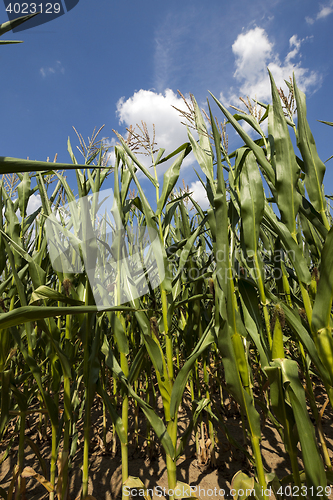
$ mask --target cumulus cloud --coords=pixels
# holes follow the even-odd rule
[[[256,27],[245,33],[240,33],[231,47],[236,59],[236,70],[233,76],[240,81],[246,79],[248,84],[254,85],[258,80],[258,73],[262,72],[266,65],[266,61],[272,58],[272,53],[273,45],[269,40],[267,35],[264,29]]]
[[[33,213],[42,205],[40,196],[38,193],[37,195],[33,194],[34,195],[30,196],[27,207],[27,215],[31,215]]]
[[[332,0],[326,5],[321,5],[319,10],[315,17],[313,18],[312,18],[308,16],[305,18],[307,23],[309,24],[313,24],[316,20],[323,19],[329,16],[333,11],[333,0]]]
[[[234,75],[237,87],[227,94],[228,99],[230,103],[235,104],[238,100],[238,96],[249,96],[264,101],[269,101],[271,96],[270,83],[267,70],[267,66],[272,73],[278,87],[285,88],[284,80],[294,73],[301,89],[305,91],[320,85],[320,76],[315,72],[303,67],[300,60],[296,61],[296,57],[301,58],[300,50],[302,42],[296,35],[292,36],[289,41],[290,50],[282,61],[279,56],[274,50],[274,44],[269,38],[265,30],[259,27],[256,27],[244,33],[239,34],[232,46],[232,50],[235,56],[235,61],[236,69]],[[222,93],[221,98],[227,97]]]
[[[142,127],[142,121],[146,123],[150,137],[153,138],[153,124],[155,127],[155,140],[157,144],[157,148],[165,148],[165,155],[172,152],[182,144],[188,142],[187,129],[181,122],[183,121],[179,112],[172,107],[173,106],[179,109],[186,110],[186,107],[182,99],[170,89],[166,89],[164,93],[158,93],[151,90],[145,90],[141,89],[133,94],[129,99],[121,98],[117,104],[117,113],[120,124],[128,128],[132,125],[139,134],[140,132],[136,125],[137,124]],[[159,174],[164,173],[173,159],[160,166],[158,170]],[[150,159],[142,155],[138,155],[140,160],[144,165],[151,165]],[[193,162],[189,155],[182,164],[186,166]],[[111,141],[109,145],[113,146],[115,141]]]
[[[44,67],[40,68],[40,73],[42,76],[44,78],[48,76],[50,76],[57,73],[62,73],[62,75],[65,71],[65,70],[60,61],[56,61],[54,65],[51,67]]]
[[[189,187],[189,191],[193,193],[191,196],[198,204],[201,208],[203,210],[205,210],[209,208],[209,203],[206,192],[205,188],[199,180],[196,181],[191,183]]]
[[[125,124],[126,126],[140,124],[142,120],[149,125],[155,123],[156,135],[156,140],[159,146],[169,150],[174,143],[175,137],[184,139],[184,143],[187,139],[187,134],[186,129],[181,123],[179,112],[172,107],[173,106],[185,110],[185,106],[182,99],[175,94],[171,89],[166,89],[164,93],[157,93],[151,90],[141,90],[135,92],[133,96],[126,100],[120,99],[117,104],[117,113],[121,124]]]

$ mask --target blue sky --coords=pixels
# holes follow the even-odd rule
[[[333,0],[325,0],[321,3],[310,0],[246,0],[229,2],[218,0],[197,1],[191,0],[161,2],[154,0],[112,2],[80,0],[79,4],[67,14],[44,25],[16,33],[6,33],[2,39],[23,40],[22,44],[0,46],[2,131],[0,141],[1,155],[42,160],[58,154],[58,162],[70,162],[66,138],[71,137],[73,148],[78,144],[72,125],[87,139],[95,128],[105,124],[103,135],[110,138],[111,144],[115,141],[112,128],[124,133],[127,126],[146,121],[149,129],[155,122],[158,146],[166,148],[167,154],[187,140],[186,130],[172,105],[183,106],[176,89],[187,95],[192,92],[200,105],[204,107],[209,90],[226,105],[239,103],[238,97],[249,95],[263,101],[269,101],[268,65],[279,86],[295,71],[298,83],[307,95],[308,119],[323,161],[333,154],[333,128],[317,122],[318,118],[333,122],[332,79],[333,75],[332,38]],[[199,201],[204,202],[189,158],[180,176],[196,193]],[[333,158],[327,165],[325,188],[327,194],[332,194]],[[240,146],[242,142],[230,131],[230,151]],[[0,4],[0,23],[7,20],[5,6]],[[221,113],[216,109],[216,114],[222,119]]]

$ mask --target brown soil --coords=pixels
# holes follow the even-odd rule
[[[198,463],[195,445],[193,438],[177,462],[178,480],[197,488],[197,493],[201,500],[218,500],[223,498],[222,489],[225,493],[224,498],[231,499],[230,490],[232,477],[240,470],[250,475],[254,474],[254,468],[243,452],[230,444],[223,433],[219,431],[217,435],[216,463],[214,467],[209,463]],[[110,430],[107,435],[107,446],[105,450],[102,441],[102,427],[101,404],[97,402],[94,407],[93,418],[94,423],[91,432],[90,473],[89,493],[97,500],[112,500],[121,498],[121,459],[119,442],[115,454],[111,454],[112,442],[112,434]],[[155,443],[152,454],[148,452],[145,439],[145,419],[140,411],[139,446],[135,444],[134,438],[129,446],[129,475],[140,478],[147,488],[154,490],[154,498],[163,498],[162,494],[163,488],[168,489],[166,466],[161,449]],[[280,479],[290,474],[290,461],[276,429],[267,420],[262,422],[263,439],[261,445],[264,465],[268,472],[275,472]],[[225,404],[223,411],[223,419],[231,435],[243,447],[244,441],[241,417],[235,404]],[[0,487],[7,491],[17,462],[18,438],[16,438],[8,456],[0,466]],[[70,477],[70,500],[79,498],[81,483],[82,449],[83,443],[82,436],[74,459]],[[32,421],[26,432],[27,437],[37,444],[44,459],[49,463],[50,453],[50,431],[42,440],[36,431],[36,424]],[[33,478],[27,479],[26,490],[26,500],[43,500],[48,498],[48,492]],[[328,447],[331,458],[333,454],[333,432],[329,407],[327,406],[322,420],[324,432],[328,439]],[[25,456],[25,466],[30,466],[41,474],[41,468],[34,452],[27,445]],[[182,408],[179,418],[180,427],[186,427],[188,420],[188,408]],[[9,430],[0,446],[0,454],[4,452],[11,438]],[[133,420],[128,428],[133,429]],[[299,463],[302,469],[301,453]],[[107,426],[111,429],[110,421]],[[333,498],[333,494],[328,497]]]

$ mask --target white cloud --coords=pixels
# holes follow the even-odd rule
[[[325,18],[333,12],[333,4],[331,1],[330,4],[326,6],[322,6],[319,12],[318,13],[316,18],[319,19]]]
[[[120,124],[129,128],[131,124],[136,129],[136,133],[140,133],[139,129],[135,127],[137,123],[140,127],[142,121],[146,123],[151,140],[153,136],[153,125],[155,125],[155,140],[157,144],[157,148],[165,148],[164,156],[168,155],[182,144],[188,141],[187,130],[185,126],[181,124],[182,119],[179,112],[172,107],[173,106],[186,111],[186,107],[182,99],[170,89],[166,89],[164,93],[158,93],[151,90],[145,90],[141,89],[133,94],[133,96],[127,99],[121,98],[117,104],[117,113]],[[170,164],[176,157],[158,167],[158,174],[164,173]],[[140,154],[138,158],[146,166],[151,165],[151,159]],[[182,164],[186,166],[193,162],[189,155]],[[109,145],[113,146],[115,141],[111,141]],[[112,152],[110,157],[112,163]]]
[[[315,72],[303,67],[300,61],[295,61],[296,56],[301,57],[300,50],[301,45],[304,40],[299,40],[296,34],[289,39],[290,50],[282,62],[279,56],[274,50],[274,44],[269,38],[264,28],[256,27],[244,33],[239,34],[232,46],[232,50],[235,56],[236,72],[233,74],[237,84],[237,89],[233,88],[228,93],[229,102],[233,104],[238,103],[238,96],[249,96],[264,101],[269,101],[271,96],[270,83],[267,68],[269,68],[278,87],[286,88],[284,81],[295,72],[296,79],[300,88],[305,91],[320,84],[320,76]]]
[[[199,180],[196,181],[191,183],[189,187],[189,192],[193,192],[192,197],[198,204],[201,208],[203,210],[205,210],[209,208],[209,202],[207,196],[206,190],[202,184]]]
[[[326,5],[322,5],[321,4],[320,9],[316,15],[315,18],[312,18],[308,16],[305,18],[307,23],[309,24],[313,24],[316,20],[323,19],[327,17],[331,14],[333,13],[333,0],[332,0]]]
[[[239,80],[246,78],[248,84],[256,84],[258,80],[258,75],[266,68],[266,61],[272,58],[272,51],[273,45],[269,40],[267,35],[264,29],[256,27],[243,34],[240,34],[232,45],[232,50],[236,58],[236,70],[234,74],[234,77]]]
[[[40,196],[38,193],[37,195],[33,194],[34,195],[30,196],[27,207],[27,215],[30,215],[36,211],[41,205],[41,203],[42,205]]]
[[[166,89],[164,94],[155,92],[151,90],[145,90],[141,89],[131,97],[125,101],[123,98],[118,101],[117,106],[117,112],[121,124],[130,125],[141,124],[141,121],[146,122],[151,131],[152,124],[155,124],[156,134],[156,140],[159,146],[165,148],[169,151],[175,136],[181,136],[186,142],[187,136],[186,128],[181,123],[179,112],[175,110],[172,106],[185,110],[185,106],[181,98],[176,95],[172,90]]]
[[[289,44],[291,49],[289,53],[287,55],[285,59],[285,62],[287,63],[291,62],[289,61],[294,58],[298,54],[302,41],[299,40],[297,36],[298,35],[293,35],[289,40]],[[294,47],[293,49],[291,48]]]
[[[308,16],[306,16],[305,19],[307,23],[311,25],[312,24],[314,24],[315,20],[312,18]]]
[[[52,75],[56,73],[60,73],[64,74],[65,70],[60,61],[56,61],[53,67],[44,67],[40,68],[40,73],[42,76],[44,78],[48,76]]]

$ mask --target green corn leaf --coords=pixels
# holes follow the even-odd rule
[[[31,300],[30,301],[29,306],[35,305],[37,303],[41,300],[45,300],[61,302],[69,304],[78,306],[80,305],[84,305],[84,301],[80,301],[67,296],[45,285],[42,285],[34,290],[31,296]]]
[[[61,364],[64,376],[71,378],[71,367],[68,359],[59,345],[59,343],[55,340],[53,330],[51,334],[51,332],[48,327],[45,321],[43,320],[38,320],[37,323],[40,328],[45,332],[49,340],[49,341],[57,355]],[[55,327],[56,327],[55,323],[53,323]]]
[[[87,380],[90,386],[91,393],[94,394],[96,389],[95,385],[99,379],[100,373],[100,361],[99,357],[100,347],[101,327],[102,319],[100,316],[95,324],[95,329],[93,338],[92,343],[90,348],[89,365],[88,369],[89,373]]]
[[[223,168],[221,160],[220,143],[221,139],[213,116],[210,107],[209,108],[215,147],[217,163],[217,187],[216,194],[214,197],[214,207],[215,211],[208,212],[208,220],[215,218],[214,225],[210,224],[213,229],[213,237],[215,231],[216,237],[216,259],[217,263],[216,270],[216,274],[219,285],[223,291],[224,295],[227,296],[228,288],[227,274],[230,269],[229,254],[228,218],[228,207],[226,197],[226,188],[223,173]]]
[[[158,181],[150,174],[146,168],[137,158],[133,153],[121,136],[118,133],[117,136],[121,143],[124,150],[128,156],[139,168],[144,174],[152,183],[156,188],[158,185]]]
[[[320,276],[315,300],[313,308],[312,321],[312,326],[315,331],[324,328],[329,328],[331,324],[331,314],[333,295],[333,226],[328,233],[324,244],[321,256],[321,262],[319,270]]]
[[[216,194],[214,198],[214,204],[216,212],[216,225],[219,229],[216,236],[216,250],[217,260],[216,275],[219,286],[216,287],[216,294],[219,299],[220,305],[220,312],[222,316],[227,317],[227,321],[224,320],[219,327],[220,320],[219,317],[215,327],[220,351],[223,355],[223,362],[226,374],[230,375],[228,384],[231,390],[236,396],[237,401],[243,406],[249,417],[249,422],[253,436],[259,438],[260,434],[257,436],[258,431],[257,412],[252,410],[248,405],[248,398],[242,387],[240,377],[247,388],[249,384],[249,379],[248,368],[244,352],[244,347],[240,335],[240,330],[246,332],[237,312],[235,302],[234,285],[231,272],[231,267],[229,255],[228,217],[227,211],[226,194],[222,165],[221,165],[220,152],[217,156],[217,187]],[[210,111],[213,134],[216,151],[220,151],[220,139],[215,122]]]
[[[67,145],[67,149],[71,158],[72,162],[74,165],[78,165],[78,163],[74,155],[71,144],[70,139],[68,136]]]
[[[220,136],[210,109],[210,114],[215,147],[217,154],[217,187],[214,202],[217,229],[216,236],[216,277],[217,285],[215,289],[216,312],[215,317],[215,329],[218,347],[222,357],[227,386],[229,390],[246,414],[252,444],[256,459],[257,472],[260,477],[260,484],[266,485],[264,476],[259,444],[261,436],[260,423],[260,417],[253,403],[253,399],[249,393],[249,373],[241,335],[247,333],[237,310],[229,254],[228,215],[225,184],[220,154]],[[234,121],[238,127],[238,122]]]
[[[205,170],[201,164],[201,167],[209,181],[210,187],[215,194],[214,174],[213,165],[214,155],[210,141],[209,135],[205,121],[197,103],[193,96],[193,103],[195,118],[196,130],[198,134],[200,147],[206,159],[205,164]],[[191,135],[191,143],[193,148],[193,137],[190,133],[189,136]],[[217,150],[220,152],[220,149]]]
[[[25,172],[48,171],[53,172],[55,168],[55,163],[49,163],[51,162],[26,160],[15,158],[0,156],[0,175],[4,174],[20,172]],[[79,168],[84,168],[84,165],[76,165],[64,163],[56,163],[56,168],[59,170],[73,170]]]
[[[170,393],[171,391],[167,374],[167,372],[162,350],[158,340],[152,336],[150,322],[145,312],[141,311],[137,311],[135,314],[136,318],[141,329],[142,338],[150,358],[155,369],[157,373],[158,380],[163,399],[166,401],[170,401]]]
[[[267,348],[262,339],[262,331],[260,313],[258,307],[258,298],[255,289],[246,284],[242,281],[239,282],[239,287],[241,295],[240,299],[241,299],[245,327],[258,351],[260,358],[261,367],[263,368],[268,365],[268,361]]]
[[[50,216],[52,212],[51,208],[51,204],[46,190],[43,176],[42,176],[39,171],[36,176],[37,186],[38,184],[38,190],[41,198],[42,206],[45,215]]]
[[[298,435],[294,416],[287,393],[286,389],[283,383],[282,371],[280,364],[273,361],[269,367],[265,370],[269,380],[270,386],[270,393],[271,407],[274,413],[274,414],[282,425],[284,431],[282,435],[286,451],[290,457],[293,471],[293,480],[296,484],[300,483],[299,471],[297,461],[297,453]]]
[[[16,388],[16,386],[12,384],[10,388],[17,402],[17,404],[21,412],[24,412],[28,410],[28,396],[23,393],[23,392]]]
[[[320,214],[316,211],[311,203],[303,196],[302,195],[302,199],[300,207],[300,211],[307,219],[318,231],[320,235],[324,238],[326,237],[328,231],[324,225],[322,224]]]
[[[320,486],[325,487],[327,484],[325,472],[321,457],[316,442],[314,428],[310,420],[306,405],[306,401],[304,389],[298,377],[298,369],[296,361],[290,359],[274,360],[274,364],[281,367],[283,383],[289,396],[297,427],[302,450],[302,454],[307,483],[308,490],[310,498],[317,499],[317,491]],[[322,498],[327,498],[325,494]],[[311,486],[313,488],[311,493]]]
[[[317,331],[317,342],[318,352],[324,364],[330,375],[331,381],[330,385],[333,386],[333,347],[332,328],[322,328]]]
[[[6,251],[12,270],[12,274],[14,279],[14,283],[21,303],[21,306],[26,306],[26,298],[25,289],[21,279],[20,279],[16,270],[16,268],[14,256],[10,246],[6,238],[3,239],[5,245]]]
[[[4,213],[7,223],[4,227],[4,220],[2,226],[6,233],[7,238],[11,238],[19,247],[21,247],[20,226],[13,202],[7,194],[2,183],[2,196],[5,206]],[[21,266],[21,256],[15,251],[14,256],[18,268],[22,267]]]
[[[333,122],[324,121],[322,120],[318,120],[319,122],[329,125],[329,126],[333,126]]]
[[[45,272],[25,250],[21,248],[21,246],[14,241],[5,233],[0,229],[0,233],[6,238],[15,252],[21,256],[27,261],[29,265],[30,275],[34,285],[36,287],[42,286],[45,282],[46,276]]]
[[[37,210],[30,215],[25,217],[25,218],[22,225],[22,235],[24,236],[27,232],[33,223],[34,222],[35,222],[37,217],[41,212],[42,211],[42,207],[40,205]]]
[[[68,202],[73,202],[77,199],[76,198],[65,177],[62,176],[56,172],[56,176],[57,176],[61,185],[64,189]],[[42,190],[41,197],[43,193],[43,196],[48,195],[44,187]],[[72,216],[74,215],[73,213]]]
[[[283,343],[283,335],[281,323],[279,316],[280,311],[279,307],[275,307],[275,322],[273,336],[272,354],[272,358],[273,360],[277,358],[285,358],[284,348]]]
[[[188,152],[184,155],[187,156],[191,150],[190,145],[189,143],[185,143],[183,144],[171,153],[162,159],[160,159],[159,155],[156,159],[155,164],[156,166],[163,163],[167,161],[176,155],[180,153],[184,150],[185,150]],[[163,154],[164,152],[166,150],[163,150]]]
[[[238,121],[243,120],[247,123],[263,138],[265,138],[265,135],[258,123],[258,122],[253,115],[243,114],[237,114],[237,113],[232,116]]]
[[[194,95],[192,99],[193,104],[195,119],[195,127],[199,137],[199,142],[201,147],[205,153],[209,156],[213,158],[213,154],[211,146],[208,132],[207,127],[201,112],[195,98],[194,99]],[[213,176],[213,171],[211,171],[211,176]]]
[[[277,300],[272,293],[269,296],[271,300],[277,303],[282,309],[285,316],[286,321],[290,327],[297,336],[304,347],[306,351],[309,355],[314,365],[318,371],[322,380],[326,386],[331,386],[331,381],[330,376],[328,372],[318,354],[316,346],[310,334],[307,330],[302,324],[301,319],[297,311],[296,311],[283,302]]]
[[[7,366],[7,362],[9,361],[10,357],[10,353],[13,345],[10,333],[7,329],[0,331],[0,373],[1,373],[5,370]]]
[[[26,215],[26,211],[29,199],[31,192],[31,180],[28,172],[25,172],[21,181],[18,185],[17,188],[19,202],[20,214],[23,219]]]
[[[167,255],[164,247],[161,243],[160,238],[156,236],[159,234],[155,220],[155,215],[150,205],[136,176],[132,165],[124,157],[124,161],[126,162],[139,193],[145,217],[145,221],[148,231],[151,231],[151,242],[150,247],[155,257],[163,289],[167,292],[171,293],[171,278],[167,271],[169,266],[168,265]],[[114,148],[116,149],[124,156],[120,148]]]
[[[160,148],[158,151],[157,155],[155,159],[155,165],[156,165],[161,161],[161,157],[162,157],[165,151],[165,149],[164,148]]]
[[[105,356],[106,364],[125,385],[133,398],[137,401],[157,435],[166,453],[173,459],[175,456],[175,450],[170,437],[165,427],[163,422],[154,411],[153,408],[140,398],[132,388],[122,371],[117,361],[114,356],[106,337],[104,337],[104,341],[101,350]]]
[[[206,219],[204,219],[193,233],[187,240],[186,243],[181,252],[178,267],[179,268],[178,275],[180,275],[184,270],[189,260],[189,256],[192,249],[195,241],[199,235],[202,231],[202,226],[206,221]]]
[[[265,206],[264,218],[269,224],[269,225],[273,230],[279,237],[294,267],[299,280],[306,284],[310,284],[311,280],[311,276],[305,259],[303,255],[302,251],[293,238],[289,230],[286,225],[281,222],[279,222],[275,214],[272,209],[266,201]]]
[[[128,342],[124,329],[120,320],[116,315],[116,314],[111,312],[107,312],[107,315],[112,328],[113,333],[117,342],[117,344],[119,351],[123,354],[127,354],[129,353],[129,349]]]
[[[55,427],[58,425],[58,408],[54,401],[49,394],[45,391],[43,386],[42,379],[41,369],[34,358],[28,354],[28,352],[25,347],[23,341],[19,332],[16,328],[12,328],[11,332],[23,356],[25,361],[29,368],[33,376],[36,381],[38,388],[43,399],[46,407],[49,413],[50,420]]]
[[[233,497],[234,500],[246,500],[250,496],[252,491],[254,487],[254,477],[251,478],[241,471],[238,471],[233,477],[231,483],[231,489],[235,490],[236,494]],[[238,494],[241,490],[244,494]],[[248,492],[249,494],[245,493]]]
[[[204,212],[196,201],[189,195],[188,197],[195,208],[199,214],[202,219],[206,216],[205,215]]]
[[[258,413],[252,403],[251,398],[247,392],[243,388],[241,382],[239,371],[239,359],[237,359],[231,339],[231,333],[226,322],[220,331],[217,330],[219,326],[218,321],[215,328],[218,336],[218,345],[222,358],[226,378],[226,382],[228,389],[247,415],[249,423],[251,435],[257,439],[260,439],[261,435],[260,426],[260,418]]]
[[[274,80],[270,72],[269,73],[271,82],[272,98],[273,104],[270,108],[268,120],[268,130],[274,141],[275,154],[274,159],[276,167],[276,181],[275,186],[277,190],[277,203],[283,220],[295,240],[296,236],[296,218],[300,204],[300,197],[297,191],[297,185],[299,177],[300,169],[297,163],[294,151],[280,99]]]
[[[307,243],[309,245],[312,256],[316,258],[316,259],[320,259],[321,254],[323,246],[322,242],[317,232],[313,226],[304,215],[301,211],[300,216],[301,228],[302,232]]]
[[[163,355],[160,347],[154,339],[148,335],[144,333],[142,333],[142,335],[147,351],[154,366],[157,371],[162,376],[164,375],[165,371],[165,369],[163,361]]]
[[[213,320],[211,320],[202,336],[190,356],[185,363],[179,372],[174,383],[171,396],[170,407],[170,413],[172,420],[176,417],[181,400],[182,400],[184,391],[189,375],[196,360],[214,341],[215,337],[212,330]]]
[[[257,250],[259,235],[259,229],[264,214],[265,200],[263,187],[260,173],[258,169],[256,159],[252,151],[241,149],[241,153],[237,151],[236,162],[242,163],[240,179],[240,199],[241,211],[242,231],[246,250],[248,257],[252,258],[257,254]],[[240,153],[241,159],[237,157]]]
[[[240,375],[243,386],[248,389],[250,381],[249,380],[249,368],[244,347],[243,338],[247,336],[247,333],[243,323],[242,322],[238,311],[235,311],[235,315],[232,319],[236,323],[234,324],[229,320],[231,324],[229,330],[229,334],[231,337],[234,352],[238,370]]]
[[[10,379],[13,374],[11,370],[6,370],[1,372],[1,392],[2,390],[1,398],[1,402],[0,425],[0,435],[1,439],[4,430],[9,419],[10,397],[9,398],[10,390]]]
[[[237,120],[233,116],[218,100],[214,95],[210,93],[214,100],[226,117],[231,124],[241,137],[248,148],[252,150],[259,164],[263,169],[270,187],[274,190],[275,178],[275,174],[273,169],[271,165],[268,161],[265,156],[264,150],[253,141],[250,137],[239,124]]]
[[[64,307],[24,306],[5,313],[0,313],[0,328],[2,329],[41,319],[56,317],[64,315],[77,315],[87,313],[97,313],[101,311],[95,306],[82,306]],[[103,309],[103,311],[133,311],[133,308],[128,306],[115,306]]]
[[[132,178],[130,170],[127,168],[125,168],[126,164],[122,163],[121,174],[121,186],[120,193],[121,201],[121,205],[124,206],[128,195],[129,188]],[[116,151],[116,163],[115,161],[114,171],[118,170],[119,166],[120,156],[119,156]],[[131,200],[131,203],[134,203],[134,200]],[[136,199],[139,200],[138,196]]]
[[[139,349],[134,359],[131,363],[130,370],[128,378],[129,383],[132,384],[137,380],[140,374],[144,360],[145,354],[146,354],[146,350],[144,345],[142,345]]]
[[[325,165],[320,159],[318,155],[314,139],[309,126],[306,116],[306,101],[305,94],[298,89],[294,76],[294,81],[293,83],[297,108],[297,145],[302,155],[303,163],[303,167],[305,174],[305,183],[309,198],[314,207],[321,215],[323,221],[327,229],[329,229],[329,224],[325,213],[326,207],[326,201],[322,191],[322,185],[325,172]]]
[[[214,188],[213,167],[213,154],[211,149],[207,151],[202,148],[200,144],[199,145],[188,128],[188,135],[192,149],[196,159],[198,162],[204,174],[210,182],[212,189],[216,189]]]
[[[23,43],[23,41],[0,41],[0,44],[12,44]]]
[[[179,177],[180,169],[183,160],[188,153],[191,149],[188,147],[182,151],[173,164],[172,164],[164,175],[163,182],[163,187],[161,196],[157,204],[156,216],[159,216],[161,214],[164,207],[170,194],[176,183]]]
[[[9,31],[10,31],[25,22],[39,14],[41,12],[38,12],[24,16],[19,17],[13,20],[5,22],[0,25],[0,36]],[[6,42],[2,42],[2,43],[6,43]],[[10,42],[8,42],[8,43],[12,43]]]

